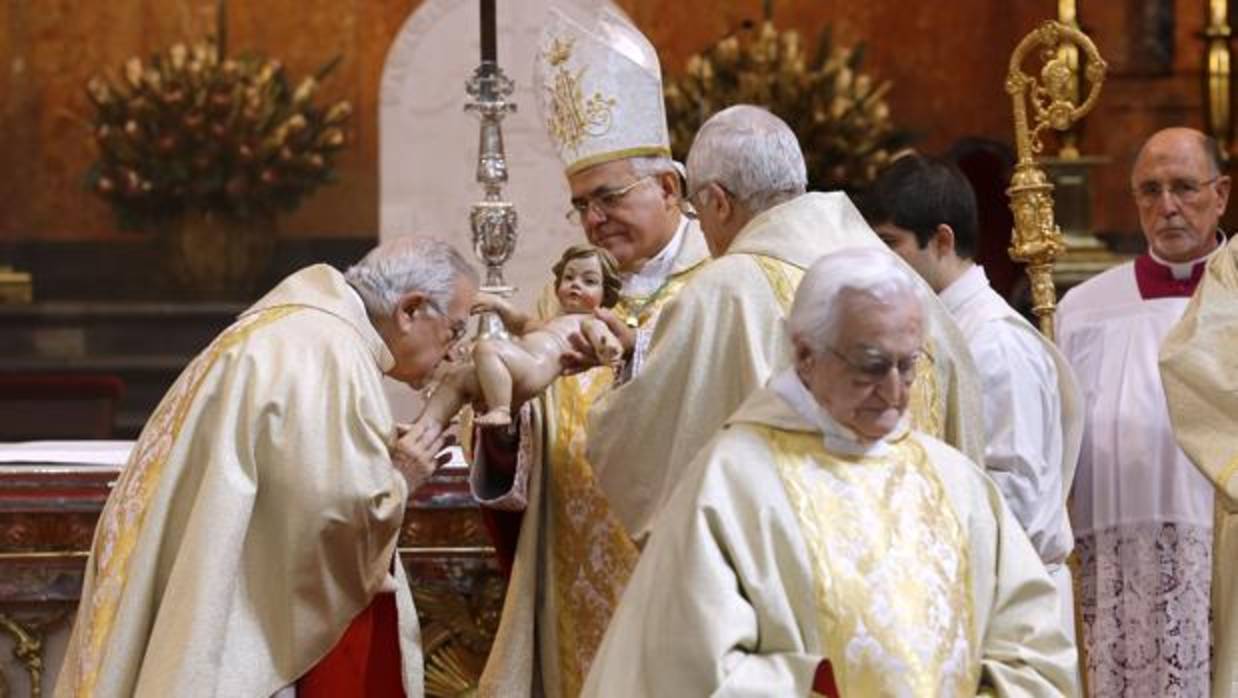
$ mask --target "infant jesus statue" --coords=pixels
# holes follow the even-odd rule
[[[501,297],[480,293],[472,311],[492,310],[497,313],[512,337],[508,339],[480,339],[472,347],[471,361],[459,361],[450,365],[414,426],[440,432],[462,406],[483,398],[485,410],[474,422],[484,426],[510,425],[513,397],[520,403],[538,394],[563,373],[563,355],[573,351],[569,336],[583,336],[603,365],[617,365],[623,358],[624,346],[607,325],[592,313],[597,307],[610,308],[617,302],[621,285],[615,260],[607,250],[583,244],[570,247],[553,267],[556,294],[562,314],[543,321],[534,319],[515,308]]]

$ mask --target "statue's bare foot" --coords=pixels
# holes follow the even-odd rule
[[[491,409],[484,414],[475,419],[475,423],[482,426],[506,426],[510,424],[512,420],[510,407],[503,406]]]

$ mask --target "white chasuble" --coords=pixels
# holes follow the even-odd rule
[[[686,464],[744,400],[791,360],[791,345],[783,323],[803,272],[823,254],[855,246],[884,247],[844,193],[807,193],[764,211],[747,223],[724,254],[700,271],[665,309],[654,327],[647,358],[633,378],[603,395],[589,413],[588,455],[614,513],[637,541],[647,538],[659,509],[671,495]],[[914,426],[941,437],[979,458],[983,447],[979,385],[964,341],[944,307],[926,287],[927,356],[912,393]]]
[[[986,691],[1015,696],[1077,695],[1075,649],[1062,631],[1054,587],[1023,531],[988,478],[957,451],[931,437],[904,428],[888,440],[866,445],[823,414],[806,415],[785,396],[795,373],[787,371],[753,394],[692,462],[654,529],[602,644],[585,685],[584,696],[808,696],[821,661],[829,661],[842,696],[972,696]]]
[[[1184,451],[1215,488],[1216,499],[1211,600],[1213,643],[1212,698],[1238,698],[1238,243],[1231,239],[1224,250],[1209,261],[1207,270],[1180,322],[1173,328],[1160,350],[1160,367],[1176,437]]]
[[[288,277],[211,343],[182,373],[151,416],[101,514],[86,571],[81,602],[55,695],[63,697],[269,696],[297,680],[331,650],[356,615],[380,592],[395,590],[404,688],[409,697],[422,696],[422,662],[417,618],[396,546],[409,489],[388,456],[396,433],[380,380],[394,361],[341,273],[319,264]]]

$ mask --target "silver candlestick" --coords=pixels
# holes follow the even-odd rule
[[[480,120],[479,146],[476,180],[484,189],[484,199],[471,206],[470,222],[475,253],[486,267],[485,282],[480,290],[507,298],[516,290],[505,282],[502,267],[515,250],[517,217],[513,203],[503,200],[502,189],[508,179],[501,125],[503,117],[516,110],[516,104],[508,100],[514,89],[514,82],[506,77],[494,61],[484,60],[466,84],[466,91],[473,99],[465,105],[465,110],[477,113]],[[478,336],[483,338],[508,336],[503,324],[496,313],[489,311],[481,314]]]

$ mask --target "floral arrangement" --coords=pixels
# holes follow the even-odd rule
[[[338,56],[293,87],[279,61],[258,56],[226,57],[223,34],[189,45],[178,43],[145,63],[137,56],[124,63],[120,78],[96,76],[87,82],[87,93],[95,108],[91,125],[99,156],[87,172],[87,184],[113,206],[122,229],[157,230],[193,211],[244,219],[295,209],[306,196],[333,179],[335,155],[346,143],[345,125],[353,109],[346,100],[320,107],[313,100],[320,83],[338,63]]]
[[[894,127],[885,97],[892,85],[889,81],[878,82],[861,70],[865,46],[851,48],[836,46],[828,29],[823,33],[811,62],[805,54],[797,31],[778,31],[769,20],[725,38],[701,54],[691,55],[682,74],[666,81],[665,92],[673,154],[679,159],[686,157],[693,135],[707,117],[728,106],[741,103],[762,105],[786,121],[799,138],[805,154],[810,188],[857,190],[870,183],[885,164],[912,141],[911,134]]]

